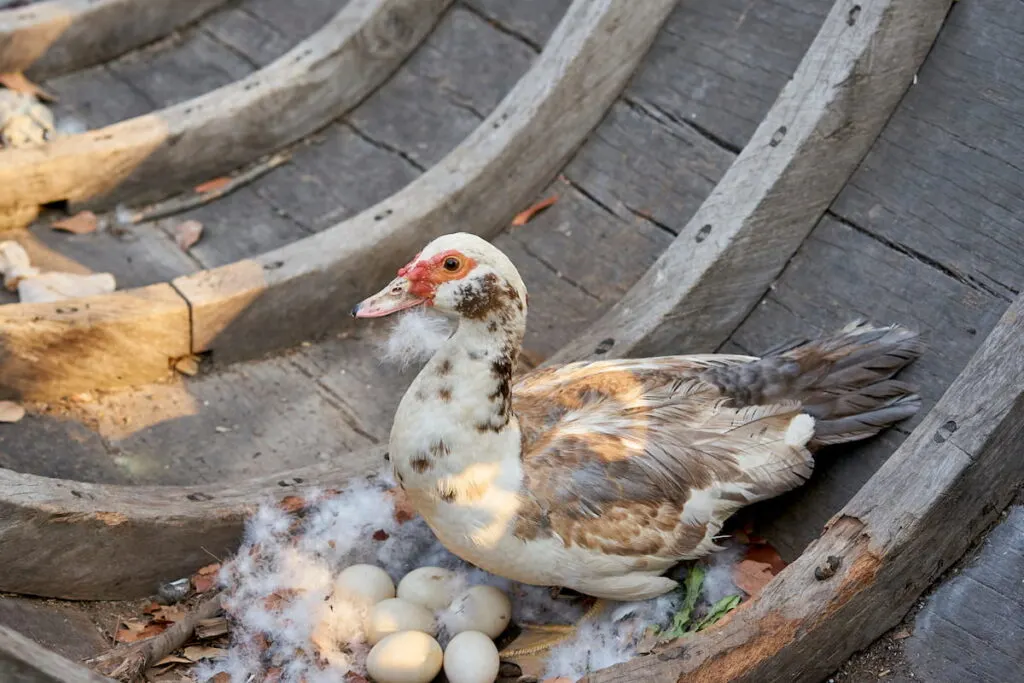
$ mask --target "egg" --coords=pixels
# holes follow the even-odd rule
[[[367,638],[370,644],[375,644],[388,635],[401,631],[421,631],[434,636],[436,630],[434,617],[431,611],[420,605],[398,598],[390,598],[382,601],[374,605],[367,618],[366,625]]]
[[[396,593],[394,583],[388,574],[382,569],[376,566],[367,564],[356,564],[348,567],[341,572],[335,580],[334,586],[336,591],[364,597],[371,603],[376,603],[389,598],[394,598]]]
[[[444,653],[443,666],[448,683],[493,683],[498,676],[500,661],[498,651],[493,641],[484,633],[477,631],[465,631],[454,636],[449,643]]]
[[[443,655],[441,647],[433,637],[420,631],[400,631],[386,636],[371,649],[366,661],[367,672],[376,683],[427,683],[435,677],[442,667]]]
[[[438,567],[431,567],[427,566],[416,569],[406,574],[398,584],[397,596],[404,600],[418,604],[428,609],[433,610],[443,609],[449,605],[459,587],[458,577],[454,572]]]
[[[511,602],[504,592],[492,586],[478,585],[470,588],[457,596],[452,602],[442,620],[450,633],[455,634],[467,631],[480,631],[493,639],[503,632],[509,623],[511,616]]]

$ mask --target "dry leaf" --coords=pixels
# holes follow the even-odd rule
[[[183,251],[187,251],[198,242],[203,232],[203,224],[195,220],[187,220],[176,225],[173,229],[176,245]]]
[[[152,665],[154,667],[158,667],[176,664],[191,664],[192,660],[175,655],[169,655]]]
[[[7,73],[0,73],[0,85],[10,90],[21,93],[32,95],[43,101],[56,102],[58,98],[27,78],[20,72],[9,72]]]
[[[217,562],[206,565],[197,570],[197,573],[201,575],[210,575],[215,574],[220,571],[221,567],[221,563]]]
[[[733,572],[733,579],[736,586],[752,597],[756,597],[762,589],[774,576],[770,564],[746,559],[735,565]]]
[[[204,593],[209,591],[216,585],[216,581],[215,577],[197,575],[192,577],[192,582],[194,589],[197,593]]]
[[[903,640],[910,637],[913,634],[907,629],[901,629],[892,635],[893,640]]]
[[[0,401],[0,423],[15,423],[21,420],[24,416],[26,411],[23,406],[11,401]]]
[[[167,628],[167,624],[153,624],[143,625],[137,622],[124,622],[125,628],[119,628],[115,635],[115,641],[123,643],[132,643],[153,637],[163,632]]]
[[[536,203],[518,214],[513,219],[511,225],[516,227],[524,225],[534,217],[538,213],[551,206],[558,201],[559,196],[556,194]]]
[[[278,504],[279,508],[288,513],[296,513],[306,508],[307,504],[304,498],[294,495],[288,495],[281,499],[281,500]]]
[[[195,186],[194,191],[202,194],[222,190],[230,184],[232,180],[230,177],[218,177]]]
[[[94,232],[98,226],[98,220],[96,215],[91,211],[86,210],[77,213],[67,218],[55,222],[50,225],[52,229],[65,231],[75,234],[86,234]]]
[[[183,651],[183,656],[192,662],[197,662],[203,659],[214,659],[226,656],[227,651],[221,648],[206,646],[188,646]]]
[[[346,683],[369,683],[369,680],[360,674],[350,671],[345,674],[345,679]]]
[[[213,678],[208,679],[207,683],[232,683],[230,675],[226,672],[219,672],[212,677]]]
[[[384,529],[379,529],[374,532],[372,536],[373,540],[378,541],[383,541],[388,539],[389,535]]]
[[[775,549],[766,543],[751,545],[745,553],[745,559],[763,563],[770,565],[773,574],[777,574],[785,568],[786,564]]]

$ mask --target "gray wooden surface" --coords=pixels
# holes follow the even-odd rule
[[[915,619],[913,636],[904,644],[907,659],[919,679],[933,683],[1018,683],[1024,680],[1024,539],[1024,506],[1010,508],[1008,516],[990,533],[979,553],[962,572],[948,580],[931,595]]]
[[[217,6],[224,4],[225,0],[52,0],[0,12],[0,72],[27,71],[32,78],[38,80],[97,64],[157,39],[199,18]]]
[[[913,86],[861,166],[771,290],[731,338],[736,347],[757,354],[786,339],[824,331],[861,316],[882,324],[897,322],[922,331],[929,346],[928,353],[900,376],[921,386],[926,408],[934,403],[994,325],[1012,297],[1024,289],[1024,167],[1020,164],[1024,126],[1024,14],[1006,15],[998,0],[980,0],[956,5]],[[786,558],[792,559],[817,534],[823,523],[859,489],[902,440],[901,430],[891,430],[873,441],[822,452],[811,484],[751,512]]]
[[[111,679],[96,674],[84,667],[60,656],[11,629],[0,625],[0,679],[7,683],[111,683]]]

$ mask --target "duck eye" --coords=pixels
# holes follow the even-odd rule
[[[446,271],[453,272],[457,271],[461,265],[459,259],[452,257],[448,257],[443,261],[443,266]]]

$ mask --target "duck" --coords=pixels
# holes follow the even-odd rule
[[[866,439],[918,412],[922,401],[913,387],[892,377],[923,353],[919,335],[899,325],[875,326],[857,320],[833,334],[787,344],[761,357],[718,353],[579,361],[515,373],[526,329],[528,292],[517,268],[501,250],[472,233],[451,233],[432,240],[382,290],[354,306],[353,317],[378,318],[423,305],[456,320],[453,332],[416,375],[396,410],[387,450],[396,483],[442,544],[458,557],[491,573],[526,584],[569,589],[600,600],[639,601],[663,595],[679,585],[665,573],[681,561],[696,560],[721,548],[715,540],[727,520],[741,508],[788,492],[809,480],[820,447]]]

